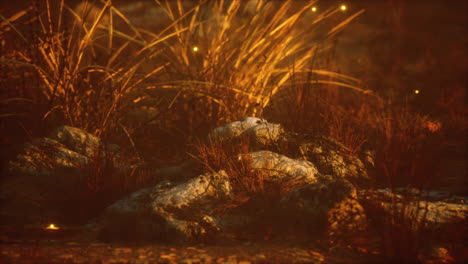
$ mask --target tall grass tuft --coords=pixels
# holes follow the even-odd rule
[[[421,202],[422,196],[416,196],[410,191],[399,194],[397,199],[394,190],[398,188],[407,188],[407,190],[426,190],[435,187],[435,181],[442,175],[437,174],[442,147],[445,142],[442,133],[442,124],[426,115],[415,112],[407,104],[389,101],[372,92],[355,93],[353,89],[344,89],[324,83],[314,83],[312,73],[305,77],[298,74],[288,83],[291,87],[288,93],[280,93],[273,101],[272,106],[265,111],[269,118],[285,125],[286,129],[304,133],[326,135],[336,139],[344,144],[351,154],[357,155],[367,150],[375,151],[375,169],[370,171],[373,177],[371,189],[388,188],[395,197],[389,202],[393,212],[385,217],[378,211],[366,204],[366,212],[371,222],[377,223],[382,258],[389,263],[399,262],[404,263],[413,263],[418,261],[422,254],[429,251],[431,245],[425,224],[428,203]],[[349,83],[359,83],[358,80],[349,79]]]
[[[161,56],[170,63],[165,70],[167,76],[163,84],[179,92],[174,94],[174,104],[185,105],[185,112],[194,131],[204,126],[213,126],[239,119],[248,116],[261,116],[273,97],[282,89],[287,89],[286,84],[293,74],[293,70],[302,72],[312,70],[314,58],[318,56],[323,48],[323,43],[336,31],[343,27],[347,22],[326,32],[321,32],[320,27],[336,10],[330,10],[311,18],[310,9],[317,1],[311,1],[298,9],[293,1],[204,1],[189,10],[184,9],[181,1],[170,1],[158,2],[166,11],[173,23],[172,31],[178,32]],[[323,70],[314,73],[320,76],[334,77],[333,73]]]
[[[3,17],[2,27],[8,28],[8,40],[18,40],[18,46],[5,45],[1,55],[2,79],[7,80],[2,86],[2,103],[9,104],[8,112],[1,115],[2,124],[15,121],[10,117],[21,117],[17,122],[29,136],[30,141],[34,136],[46,134],[52,129],[64,124],[84,129],[100,137],[105,141],[119,140],[133,149],[135,154],[141,158],[135,144],[133,129],[128,127],[125,121],[126,114],[134,105],[131,94],[139,90],[144,82],[160,73],[167,61],[151,61],[151,54],[158,52],[157,45],[171,36],[162,35],[160,39],[154,40],[140,32],[131,24],[129,19],[114,6],[111,1],[103,1],[103,5],[98,7],[85,0],[75,9],[66,5],[65,1],[48,1],[41,1],[7,19]],[[108,166],[112,161],[97,158],[84,170],[87,174],[84,181],[86,195],[118,193],[127,192],[140,182],[142,176],[134,171],[122,176]],[[29,120],[39,123],[45,131],[37,132]],[[110,159],[106,153],[96,153],[96,157],[105,156]],[[18,113],[15,108],[29,111],[25,113]],[[25,119],[29,122],[25,127],[21,121]],[[152,67],[144,68],[150,62]]]
[[[64,0],[57,2],[47,0],[41,5],[35,5],[28,11],[34,22],[29,25],[30,29],[33,33],[30,39],[22,38],[25,44],[30,46],[19,56],[13,57],[3,57],[2,62],[8,70],[14,70],[13,65],[21,65],[26,71],[33,72],[37,77],[36,89],[45,107],[42,114],[42,119],[52,121],[52,124],[66,124],[85,129],[97,135],[104,135],[107,131],[118,129],[125,108],[128,104],[124,97],[133,90],[138,88],[138,84],[160,72],[163,64],[157,65],[149,72],[141,72],[141,65],[147,58],[148,53],[142,53],[137,56],[132,51],[152,44],[146,42],[141,34],[132,27],[133,32],[125,33],[114,27],[114,21],[119,19],[125,22],[130,21],[108,1],[99,9],[86,8],[89,2],[84,2],[85,8],[77,12],[66,5]],[[90,12],[94,11],[93,20],[89,20]],[[17,30],[18,36],[23,35]]]

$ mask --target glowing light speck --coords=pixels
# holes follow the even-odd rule
[[[343,4],[343,6],[342,4],[340,8],[342,11],[346,11],[347,10],[347,6]]]
[[[317,7],[312,7],[311,10],[312,12],[316,12],[317,11]]]
[[[418,90],[414,90],[415,95],[416,94],[419,94],[421,92]]]
[[[193,51],[196,52],[198,52],[199,49],[196,45],[194,48],[193,46]]]
[[[51,230],[57,230],[60,228],[54,225],[55,224],[50,224],[50,225],[46,227],[46,229]]]

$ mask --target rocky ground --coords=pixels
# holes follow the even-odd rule
[[[415,226],[421,237],[432,241],[429,247],[421,247],[419,260],[425,263],[455,263],[454,256],[459,260],[466,260],[466,247],[461,242],[466,231],[467,198],[442,192],[421,192],[415,189],[389,190],[357,190],[351,182],[364,185],[368,178],[366,168],[372,164],[372,157],[364,155],[359,158],[340,151],[340,143],[328,138],[301,135],[284,131],[279,124],[273,124],[258,118],[250,117],[215,129],[209,136],[213,140],[224,140],[231,137],[246,137],[251,139],[254,146],[266,148],[272,142],[286,141],[291,149],[300,152],[307,160],[294,159],[266,150],[238,156],[240,160],[250,164],[250,168],[262,171],[263,182],[273,190],[285,185],[293,188],[279,200],[274,199],[269,203],[254,195],[242,200],[235,193],[235,186],[224,171],[206,173],[187,179],[180,179],[181,171],[195,169],[186,163],[154,172],[155,176],[162,182],[124,196],[94,217],[88,217],[82,225],[59,224],[59,229],[46,229],[46,224],[25,225],[20,222],[40,223],[99,202],[95,200],[72,200],[74,177],[81,178],[86,172],[85,165],[89,163],[91,150],[105,144],[97,138],[79,129],[65,126],[56,130],[47,138],[39,139],[25,146],[25,150],[10,164],[12,173],[19,172],[24,178],[13,177],[2,185],[1,194],[3,198],[1,236],[2,247],[1,256],[3,263],[316,263],[381,263],[385,259],[383,238],[387,227],[385,219],[400,220],[403,225],[396,224],[390,239],[402,239],[402,247],[410,249],[416,246],[405,242],[404,238],[409,238],[404,228]],[[127,172],[130,165],[114,160],[115,171]],[[402,212],[402,219],[394,216],[395,208]],[[66,211],[58,204],[54,201],[65,201]],[[375,229],[384,231],[383,237],[376,234]],[[381,227],[372,222],[380,218]]]

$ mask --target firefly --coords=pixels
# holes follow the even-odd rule
[[[198,52],[199,48],[196,46],[194,46],[193,49],[194,52]]]
[[[311,8],[312,13],[313,12],[316,12],[317,10],[317,6],[316,8],[315,6]]]
[[[51,224],[45,228],[48,230],[57,230],[60,228],[54,225],[55,224]]]
[[[415,95],[416,94],[419,94],[421,92],[418,90],[414,90]]]
[[[342,11],[346,11],[347,10],[347,6],[343,4],[340,6],[340,8]]]

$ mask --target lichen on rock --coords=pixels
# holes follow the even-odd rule
[[[167,240],[186,241],[201,240],[215,234],[220,230],[214,217],[209,213],[218,206],[222,206],[223,202],[231,198],[232,190],[227,174],[223,171],[215,173],[206,173],[184,183],[175,185],[168,181],[132,194],[108,207],[100,218],[101,228],[101,236],[112,239],[123,240]],[[133,223],[128,219],[133,219],[137,222],[142,222],[140,228],[146,230],[131,237],[119,237],[120,230],[133,229]]]
[[[269,151],[257,151],[252,153],[239,155],[239,160],[249,160],[252,169],[256,169],[263,173],[264,177],[264,181],[275,183],[293,183],[296,185],[302,185],[316,182],[316,178],[318,174],[317,168],[310,161],[292,159],[280,154]]]

